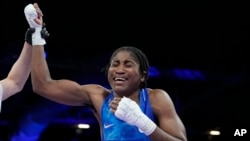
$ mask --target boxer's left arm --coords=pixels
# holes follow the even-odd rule
[[[125,97],[121,98],[114,98],[114,100],[110,103],[111,111],[114,112],[116,117],[128,123],[128,124],[137,126],[139,129],[141,131],[147,135],[150,135],[156,128],[156,124],[142,112],[140,108],[137,103],[129,98]]]
[[[185,128],[181,120],[177,114],[175,110],[174,104],[169,96],[165,91],[158,89],[154,91],[154,97],[151,103],[154,110],[154,113],[159,122],[158,126],[141,111],[139,106],[133,101],[132,100],[125,97],[121,99],[120,98],[116,98],[112,100],[110,104],[111,112],[115,113],[115,116],[120,119],[132,125],[134,125],[138,127],[144,133],[150,137],[152,141],[160,141],[164,140],[179,141],[185,141],[187,140]]]

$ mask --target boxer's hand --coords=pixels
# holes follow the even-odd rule
[[[123,99],[118,98],[114,98],[114,99],[110,104],[111,111],[114,112],[116,117],[126,122],[131,125],[137,126],[144,134],[149,135],[156,129],[156,124],[142,112],[140,108],[136,102],[126,97],[121,98]]]
[[[32,45],[32,35],[35,31],[35,29],[33,28],[29,28],[26,30],[25,37],[25,41],[31,45]]]
[[[50,35],[45,26],[45,23],[44,26],[42,28],[41,33],[41,37],[46,40]]]
[[[38,14],[37,10],[36,9],[33,4],[28,4],[24,9],[24,13],[27,21],[30,27],[33,28],[42,27],[42,23],[40,22],[38,22],[40,18],[41,19],[42,18],[42,14]]]
[[[35,29],[35,31],[32,35],[32,45],[45,45],[46,43],[45,39],[41,36],[41,34],[43,31],[43,21],[42,17],[43,15],[37,3],[33,3],[35,4],[28,4],[24,9],[25,16],[27,20],[28,24],[29,22],[30,27]]]
[[[35,28],[28,28],[25,34],[25,41],[31,45],[32,45],[32,35],[35,31]],[[44,25],[43,27],[40,34],[42,35],[40,36],[44,39],[47,39],[50,35],[46,28],[45,27]]]

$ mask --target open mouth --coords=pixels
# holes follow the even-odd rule
[[[113,79],[116,81],[125,81],[126,79],[125,78],[117,77]]]

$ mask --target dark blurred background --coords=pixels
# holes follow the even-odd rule
[[[250,133],[249,110],[249,51],[249,5],[247,1],[130,1],[98,1],[94,0],[84,1],[62,1],[54,2],[45,0],[35,1],[13,1],[1,0],[1,36],[0,59],[0,79],[5,78],[11,67],[18,57],[23,45],[25,32],[28,27],[23,10],[28,3],[38,2],[44,14],[44,22],[51,35],[47,41],[45,48],[49,67],[53,78],[58,79],[64,78],[74,80],[81,84],[96,83],[109,87],[104,74],[101,70],[107,63],[112,51],[119,47],[127,45],[140,48],[147,56],[151,65],[150,77],[147,84],[152,88],[160,88],[166,90],[173,100],[177,111],[185,125],[189,141],[221,141],[229,138],[234,141],[245,140]],[[71,107],[52,102],[32,92],[30,77],[22,91],[3,102],[0,117],[0,141],[78,141],[83,140],[100,141],[99,125],[89,109],[85,107]],[[248,132],[243,136],[234,136],[235,132],[245,128]],[[75,126],[80,123],[89,124],[90,129],[80,129]],[[210,130],[218,130],[221,134],[217,136],[209,135]]]

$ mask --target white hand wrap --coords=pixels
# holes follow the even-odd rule
[[[41,36],[41,33],[42,27],[37,27],[36,26],[35,31],[32,35],[32,45],[42,45],[46,44],[45,38],[44,40]]]
[[[148,117],[142,112],[140,108],[135,101],[132,100],[126,97],[123,97],[119,104],[115,113],[115,116],[120,119],[128,123],[128,124],[137,126],[139,129],[140,132],[141,130],[144,134],[149,135],[156,129],[156,124]]]
[[[24,11],[26,19],[29,24],[31,28],[35,28],[35,32],[32,35],[32,45],[42,45],[46,44],[45,38],[44,40],[41,36],[42,25],[36,23],[34,19],[38,18],[38,15],[36,10],[32,4],[28,4],[25,8]]]
[[[42,26],[38,24],[33,20],[38,17],[38,15],[36,11],[36,10],[32,4],[28,4],[24,9],[24,13],[27,21],[29,24],[31,28],[41,27]]]

